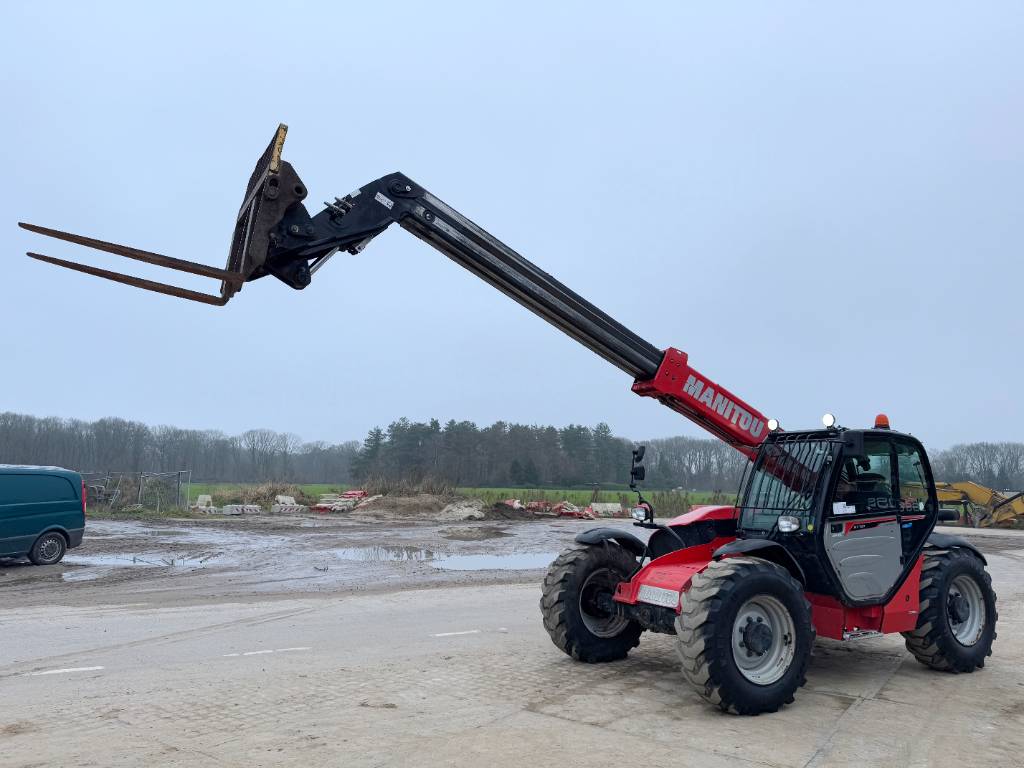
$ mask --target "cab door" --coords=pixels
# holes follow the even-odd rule
[[[844,452],[838,478],[831,499],[825,504],[824,546],[831,565],[846,594],[856,601],[879,599],[886,595],[900,577],[903,569],[903,545],[901,536],[899,498],[893,444],[889,438],[865,435],[863,455],[849,455]]]
[[[900,524],[904,562],[911,561],[931,530],[939,507],[934,488],[934,484],[926,454],[920,444],[908,438],[898,436],[893,439],[894,443],[900,510]]]

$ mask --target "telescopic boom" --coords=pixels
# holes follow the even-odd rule
[[[308,191],[290,164],[280,158],[287,128],[282,125],[254,169],[238,216],[227,265],[222,269],[24,223],[18,224],[24,229],[152,264],[221,280],[220,296],[202,293],[30,252],[32,258],[146,289],[212,305],[224,305],[247,282],[270,274],[297,290],[307,287],[316,271],[338,250],[360,253],[372,239],[395,222],[634,378],[633,391],[642,396],[653,397],[751,457],[768,433],[765,415],[689,366],[686,353],[676,349],[659,350],[401,173],[388,174],[326,205],[322,211],[311,216],[303,202]]]

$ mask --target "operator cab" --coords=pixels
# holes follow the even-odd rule
[[[796,432],[774,431],[768,436],[748,470],[739,494],[738,536],[742,539],[769,539],[782,545],[803,571],[808,591],[834,596],[850,606],[885,602],[895,593],[919,555],[937,519],[938,505],[930,466],[924,448],[915,437],[890,430],[880,416],[875,429],[855,430],[836,427],[834,421],[823,430]]]

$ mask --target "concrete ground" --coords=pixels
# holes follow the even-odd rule
[[[576,664],[555,649],[540,624],[537,603],[542,572],[520,557],[511,571],[461,570],[448,582],[426,556],[358,561],[334,550],[372,547],[372,532],[344,528],[316,537],[238,530],[210,550],[231,554],[220,567],[164,564],[118,566],[105,559],[117,537],[183,553],[173,539],[201,539],[208,528],[183,523],[161,538],[158,526],[93,523],[95,542],[79,552],[100,560],[44,568],[7,564],[0,567],[2,640],[0,647],[0,766],[251,766],[288,765],[361,766],[835,766],[1019,766],[1024,749],[1024,535],[1003,532],[974,537],[989,559],[1000,608],[999,635],[991,662],[979,673],[956,676],[928,671],[905,652],[899,636],[845,643],[819,641],[805,688],[778,714],[747,718],[724,715],[701,702],[680,680],[671,636],[646,635],[627,661],[606,665]],[[460,525],[457,539],[444,538],[447,528],[425,526],[375,530],[375,537],[445,557],[523,556],[557,550],[588,523],[503,523],[496,538],[464,532],[494,524]],[[280,536],[279,588],[266,589],[262,554],[246,564],[245,548],[259,552],[261,535]],[[368,582],[353,590],[351,568]]]

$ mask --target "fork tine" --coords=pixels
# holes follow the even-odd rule
[[[28,251],[28,256],[34,259],[117,282],[128,285],[172,296],[216,306],[222,306],[227,303],[228,298],[212,295],[127,275],[60,259]]]
[[[180,259],[104,241],[22,222],[18,226],[29,231],[140,261],[189,273],[235,283],[243,282],[238,273],[195,262]]]

